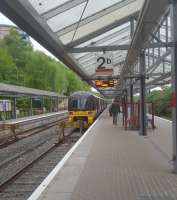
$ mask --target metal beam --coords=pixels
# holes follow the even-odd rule
[[[119,79],[122,77],[120,75],[117,75],[113,76],[99,76],[91,78],[91,77],[87,79],[87,81],[90,80],[88,81],[101,80],[108,80],[112,79],[110,80],[115,79]],[[127,79],[140,79],[141,75],[140,77],[140,74],[136,74],[132,75],[128,75],[123,78]]]
[[[114,45],[110,46],[94,46],[90,47],[86,46],[87,47],[74,48],[70,48],[66,49],[67,51],[67,52],[71,53],[75,53],[92,52],[109,51],[126,50],[128,50],[130,46],[131,45]],[[166,47],[170,47],[174,44],[170,42],[171,43],[153,43],[146,46],[146,48],[151,48]]]
[[[146,86],[154,85],[155,84],[162,80],[166,79],[167,78],[171,77],[172,73],[170,72],[168,72],[159,77],[153,80],[146,83]]]
[[[111,45],[113,46],[100,46],[94,47],[96,46],[91,47],[87,47],[75,48],[68,49],[66,50],[70,53],[76,53],[91,52],[98,52],[111,51],[124,50],[128,50],[129,46],[130,45],[113,45],[115,46]]]
[[[165,81],[153,84],[153,86],[157,86],[155,87],[159,86],[163,86],[171,83],[171,80],[167,81]]]
[[[151,43],[144,45],[143,49],[144,47],[144,49],[147,48],[157,48],[162,47],[160,48],[165,47],[172,47],[173,45],[173,43],[171,42],[165,43],[167,42],[158,42],[156,43]]]
[[[162,76],[167,73],[163,72],[157,72],[159,73],[154,73],[146,74],[147,79],[148,78],[153,77],[157,77]]]
[[[146,97],[145,92],[145,56],[144,52],[141,52],[140,57],[140,72],[141,76],[140,81],[140,120],[139,118],[140,122],[140,135],[145,136],[147,134],[146,131],[146,108],[145,95]]]
[[[161,39],[152,33],[151,34],[152,38],[156,40],[157,42],[162,43],[164,43],[160,40]]]
[[[116,76],[98,76],[94,78],[92,78],[86,79],[91,81],[98,80],[109,80],[116,79],[120,79],[120,76],[118,75],[114,75]]]
[[[177,173],[177,97],[176,99],[177,93],[177,13],[177,0],[172,0],[171,14],[172,24],[172,32],[173,40],[175,44],[172,50],[172,93],[174,97],[173,102],[174,100],[172,107],[172,119],[173,119],[172,123],[173,147],[173,154],[174,172]]]
[[[70,0],[72,1],[67,1],[67,2],[59,6],[55,7],[55,8],[48,11],[44,13],[42,13],[42,17],[46,20],[51,19],[49,18],[56,17],[54,16],[61,14],[59,13],[65,12],[70,9],[72,9],[72,8],[81,4],[87,1],[88,0]]]

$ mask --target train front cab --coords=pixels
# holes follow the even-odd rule
[[[74,99],[74,98],[69,100],[69,104],[68,108],[69,112],[69,117],[68,122],[69,126],[76,128],[80,128],[82,122],[84,124],[82,124],[84,128],[88,128],[93,122],[98,115],[104,110],[105,106],[104,107],[104,102],[102,99],[94,97],[95,96],[89,96],[91,97],[87,97],[84,107],[81,107],[83,108],[78,107],[78,99]]]

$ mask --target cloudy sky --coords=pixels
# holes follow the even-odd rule
[[[46,54],[54,58],[54,56],[48,51],[37,42],[32,38],[30,38],[31,41],[35,50],[39,50],[44,52]],[[0,14],[0,24],[15,25],[12,21],[11,21],[5,16],[1,13]]]

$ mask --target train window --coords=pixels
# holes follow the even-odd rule
[[[72,107],[74,108],[78,108],[78,100],[73,100],[72,103]]]
[[[82,99],[84,98],[80,99],[73,99],[71,105],[73,109],[85,109],[86,101],[86,99]]]

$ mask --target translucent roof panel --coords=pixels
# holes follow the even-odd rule
[[[82,4],[81,4],[73,8],[66,12],[64,12],[52,18],[47,21],[48,24],[52,30],[52,31],[56,32],[62,29],[67,26],[72,25],[72,24],[77,22],[78,20],[79,22],[80,17],[85,6],[85,3],[84,3]]]
[[[54,16],[50,18],[47,22],[51,28],[54,32],[59,31],[63,28],[76,23],[77,22],[82,18],[82,20],[102,10],[106,10],[107,7],[112,6],[112,9],[109,9],[109,13],[110,12],[116,9],[113,5],[116,3],[123,1],[124,3],[124,0],[112,0],[104,1],[104,2],[100,0],[94,1],[96,0],[92,0],[88,1],[81,1],[79,5],[79,2],[78,5],[72,7],[62,11],[61,9],[59,13],[55,12]]]
[[[131,14],[136,12],[141,8],[143,1],[144,0],[138,0],[134,1],[134,0],[130,3],[108,14],[101,16],[103,17],[98,17],[93,20],[84,21],[84,20],[80,22],[79,26],[75,35],[74,40],[76,40],[80,38],[106,26],[116,21],[115,20],[115,19],[118,20],[127,16],[127,14]],[[61,41],[65,44],[66,44],[72,41],[73,36],[75,32],[76,26],[72,26],[74,27],[68,27],[60,32],[58,32],[59,37]]]
[[[128,23],[130,22],[126,23],[113,29],[111,29],[111,30],[104,33],[100,35],[99,36],[87,41],[88,42],[85,42],[80,45],[76,46],[77,47],[81,47],[88,46],[92,44],[100,44],[104,41],[110,39],[114,37],[117,37],[126,32],[128,34],[130,34],[130,23]]]
[[[83,15],[83,19],[93,14],[113,5],[116,3],[123,1],[124,0],[105,0],[107,1],[99,0],[89,0],[88,3],[88,4],[85,11]]]
[[[59,6],[60,6],[68,1],[69,0],[29,0],[29,1],[35,9],[40,15],[49,11],[50,10],[51,10]]]

